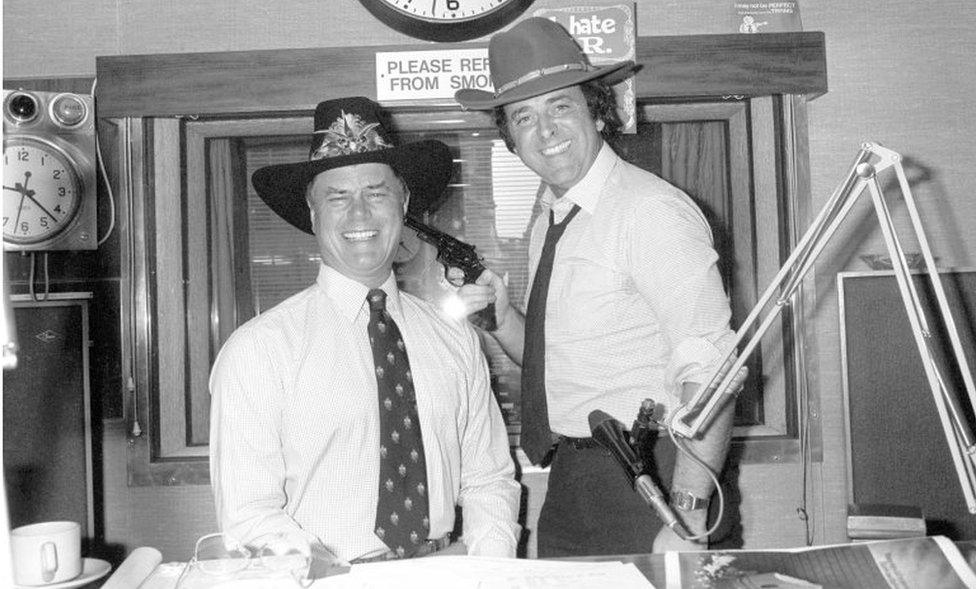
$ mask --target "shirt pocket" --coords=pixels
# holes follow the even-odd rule
[[[615,306],[625,301],[628,280],[606,261],[593,256],[573,255],[563,260],[554,268],[547,305],[547,331],[566,329],[578,333],[604,329],[608,320],[612,319],[616,311]],[[552,327],[548,323],[549,319],[553,321]]]
[[[415,388],[422,427],[434,428],[431,434],[437,433],[439,438],[448,430],[454,431],[454,424],[461,424],[464,417],[463,396],[469,385],[466,381],[464,373],[453,357],[443,357],[433,361],[428,361],[418,370],[411,361],[411,368],[416,375]]]

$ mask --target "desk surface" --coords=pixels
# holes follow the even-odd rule
[[[589,557],[580,557],[560,560],[593,561],[617,561],[634,564],[643,575],[658,589],[667,588],[665,554],[633,554],[631,555],[597,556]],[[976,540],[954,542],[965,563],[961,565],[964,569],[966,564],[972,571],[976,571]],[[810,547],[814,549],[818,547]]]
[[[662,554],[630,554],[566,558],[552,560],[584,562],[602,562],[613,561],[631,563],[658,589],[667,588],[666,560],[669,556]],[[852,578],[877,580],[878,570],[868,571],[853,560],[846,562],[847,558],[837,559],[837,554],[853,554],[850,548],[864,545],[852,544],[829,547],[813,547],[812,551],[819,554],[809,561],[814,566],[813,570],[827,571],[823,566],[832,562],[851,567],[845,574]],[[185,563],[161,563],[139,589],[173,589]],[[957,571],[976,568],[976,540],[954,543],[964,562],[960,561],[957,555],[955,566]],[[898,549],[894,549],[895,556],[892,562],[896,565],[903,565],[909,569],[917,568],[920,557],[930,564],[939,559],[936,553],[904,552],[900,559],[897,555]],[[783,551],[747,551],[736,551],[749,562],[756,563],[748,560],[757,558],[768,559],[774,554]],[[673,553],[672,556],[683,559],[689,556],[701,557],[714,553]],[[971,575],[968,579],[971,587],[976,587],[976,575]],[[945,554],[952,552],[950,543],[943,538],[941,539],[949,549]],[[825,552],[833,552],[822,561],[820,555]],[[906,548],[917,549],[918,545],[905,544]],[[941,570],[946,571],[947,564],[943,564]],[[818,548],[829,548],[827,551],[818,550]],[[934,552],[938,552],[940,548],[935,548]],[[779,561],[778,557],[771,557],[775,560]],[[968,586],[954,584],[950,586]]]
[[[627,563],[633,563],[644,576],[658,589],[663,589],[666,585],[665,558],[664,554],[632,554],[630,555],[618,555],[579,557],[554,560],[584,561],[595,562],[617,561]]]
[[[478,561],[464,561],[448,564],[449,559],[464,559],[458,555],[441,558],[435,557],[405,561],[390,561],[396,566],[408,566],[397,570],[403,580],[415,580],[419,574],[433,587],[455,587],[460,578],[473,574],[472,580],[493,578],[497,581],[500,569],[485,569],[485,565]],[[584,573],[570,567],[571,561],[582,562],[633,562],[636,568],[658,589],[666,587],[663,555],[630,555],[565,559],[518,561],[526,565],[532,563],[554,565],[557,560],[565,561],[566,569],[559,567],[563,576],[570,574],[578,580],[577,574],[595,574],[590,570]],[[140,585],[138,589],[174,589],[186,563],[182,562],[160,563]],[[361,572],[368,577],[364,580],[360,577],[341,579],[342,575],[316,581],[311,587],[346,587],[375,586],[376,574],[387,580],[392,572],[376,570],[368,572]],[[287,578],[270,578],[257,572],[244,571],[229,586],[252,587],[251,583],[259,582],[261,589],[291,588],[295,583]],[[214,579],[191,575],[184,580],[189,589],[212,587]],[[550,566],[543,574],[534,566],[529,566],[528,578],[558,574]],[[503,560],[506,564],[509,559],[488,559],[492,563],[486,566],[497,567]],[[384,566],[388,563],[362,565],[368,567]],[[408,565],[420,565],[424,569],[413,568]],[[431,566],[440,561],[442,566]]]

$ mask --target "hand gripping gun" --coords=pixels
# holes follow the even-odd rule
[[[419,238],[437,248],[437,260],[444,265],[446,279],[456,286],[473,283],[486,268],[482,262],[482,258],[477,255],[475,246],[468,244],[423,223],[407,214],[404,218],[404,224],[417,232]],[[469,320],[475,325],[487,331],[493,331],[497,330],[495,307],[493,302],[483,309],[469,316]],[[462,270],[463,279],[460,285],[453,279],[449,272],[452,267]]]

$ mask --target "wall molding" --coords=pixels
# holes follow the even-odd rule
[[[98,111],[99,117],[238,115],[312,111],[319,101],[353,95],[375,97],[373,70],[376,52],[407,51],[431,48],[427,45],[386,46],[292,49],[96,57]],[[790,33],[665,36],[638,37],[637,45],[637,94],[645,99],[677,99],[788,94],[818,96],[827,91],[825,39],[823,32],[794,32]],[[486,47],[485,43],[437,44],[438,50]],[[438,103],[425,100],[427,108]],[[443,104],[457,107],[452,99]]]

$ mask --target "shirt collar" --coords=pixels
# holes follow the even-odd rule
[[[574,204],[590,214],[594,213],[605,183],[619,158],[605,141],[589,169],[582,179],[568,190],[562,198],[556,198],[551,189],[547,186],[542,199],[544,205],[551,207],[558,218],[567,214]]]
[[[316,282],[329,299],[333,301],[340,312],[352,322],[356,321],[360,313],[364,313],[368,318],[369,311],[366,299],[367,294],[370,289],[361,283],[346,276],[322,262]],[[394,275],[392,271],[380,288],[387,293],[386,307],[388,311],[394,318],[401,316],[401,306],[400,295]]]

